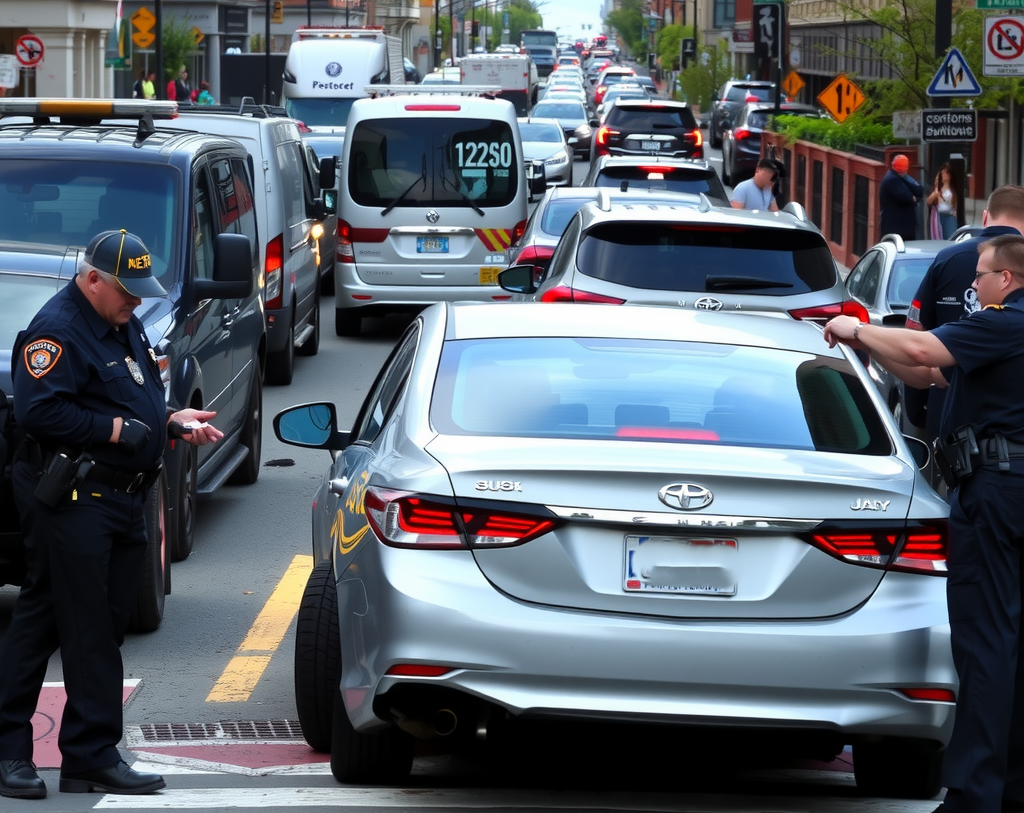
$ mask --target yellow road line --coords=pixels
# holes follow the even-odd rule
[[[312,556],[300,556],[295,557],[263,607],[238,649],[238,653],[260,653],[234,656],[206,698],[206,702],[237,702],[247,700],[269,664],[272,656],[278,648],[299,608],[304,587],[313,566]]]

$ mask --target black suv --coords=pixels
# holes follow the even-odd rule
[[[591,161],[602,155],[645,155],[675,158],[704,158],[703,138],[691,109],[687,103],[664,100],[647,100],[620,98],[609,108],[602,124],[594,133],[591,154]]]
[[[163,374],[169,407],[198,407],[217,411],[216,425],[226,433],[221,442],[199,448],[169,440],[163,475],[146,499],[150,546],[145,577],[132,626],[140,632],[159,627],[170,582],[170,561],[186,558],[192,550],[197,497],[227,482],[254,483],[259,476],[262,432],[262,381],[267,339],[255,248],[258,244],[251,171],[247,153],[239,143],[225,138],[156,128],[152,120],[175,114],[174,102],[0,99],[0,118],[29,116],[0,124],[0,295],[4,302],[0,331],[1,427],[5,429],[3,482],[0,486],[0,582],[19,583],[24,559],[16,514],[10,498],[9,461],[19,438],[10,416],[10,355],[17,334],[46,300],[74,276],[88,240],[100,230],[123,228],[139,235],[151,253],[154,272],[169,296],[145,300],[136,312],[145,325]],[[136,124],[108,124],[104,120],[132,118]]]
[[[728,80],[715,96],[712,105],[709,129],[709,140],[712,147],[720,148],[722,144],[722,133],[731,127],[738,111],[749,101],[774,101],[775,86],[772,82],[752,80]]]

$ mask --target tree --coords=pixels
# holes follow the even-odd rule
[[[195,52],[198,45],[194,28],[185,22],[180,22],[177,18],[165,16],[163,20],[163,33],[162,40],[165,81],[170,81],[176,78],[182,68],[187,66],[186,59]]]
[[[604,21],[606,25],[616,30],[633,56],[637,57],[646,54],[648,50],[648,43],[647,30],[643,14],[644,4],[639,0],[621,0],[619,7],[608,14]]]
[[[524,30],[540,29],[543,25],[542,15],[531,0],[512,0],[508,8],[509,22],[509,42],[518,44],[520,40],[520,32]]]
[[[679,92],[683,99],[703,111],[710,111],[712,98],[722,81],[730,76],[730,61],[726,40],[719,40],[709,46],[701,46],[697,60],[680,73],[678,80]]]

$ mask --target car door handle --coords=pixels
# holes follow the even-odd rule
[[[343,496],[348,487],[350,482],[348,478],[343,476],[343,477],[332,479],[329,484],[329,491],[339,497]]]
[[[231,327],[237,319],[240,313],[240,309],[236,307],[235,309],[228,313],[225,313],[222,318],[222,327],[227,328]]]

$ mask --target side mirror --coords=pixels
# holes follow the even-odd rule
[[[530,201],[532,202],[537,195],[543,195],[546,190],[546,171],[543,161],[535,160],[531,160],[526,167],[526,174]]]
[[[498,284],[502,289],[513,293],[526,294],[534,294],[537,290],[537,285],[535,281],[535,267],[531,265],[517,265],[506,269],[499,273],[497,277]]]
[[[319,171],[318,184],[322,190],[333,189],[337,186],[337,172],[338,158],[331,156],[320,160],[319,165]]]
[[[280,441],[292,445],[308,448],[325,449],[331,451],[339,451],[350,443],[350,433],[337,431],[337,413],[334,404],[329,402],[315,402],[293,406],[279,412],[274,418],[273,425],[275,434]]]
[[[196,279],[193,283],[193,291],[196,303],[207,299],[244,299],[252,294],[255,284],[255,272],[253,264],[253,250],[249,237],[241,234],[223,233],[216,236],[214,244],[214,266],[212,279]]]

